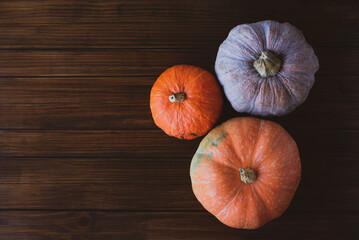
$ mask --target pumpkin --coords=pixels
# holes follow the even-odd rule
[[[228,36],[220,46],[218,52],[215,65],[215,69],[218,79],[223,86],[225,94],[235,110],[239,112],[246,112],[255,115],[268,116],[273,115],[277,116],[286,114],[292,111],[305,101],[314,82],[314,74],[318,70],[319,66],[318,60],[312,48],[306,41],[302,33],[295,27],[288,23],[280,23],[270,20],[255,23],[239,25],[231,30]]]
[[[211,213],[223,223],[231,227],[253,229],[260,227],[269,221],[282,215],[289,205],[300,181],[301,173],[301,163],[296,143],[288,133],[279,125],[274,122],[248,117],[232,119],[211,130],[202,141],[192,160],[190,171],[193,192],[203,207]]]
[[[182,139],[193,139],[197,137],[202,136],[210,130],[218,119],[222,109],[223,101],[221,91],[216,79],[212,74],[202,68],[188,65],[177,65],[168,69],[161,74],[153,86],[151,91],[150,102],[150,107],[155,124],[167,134]]]

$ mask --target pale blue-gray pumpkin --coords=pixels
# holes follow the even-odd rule
[[[289,23],[280,23],[268,20],[250,24],[242,24],[232,29],[224,42],[220,45],[215,64],[215,70],[221,84],[223,85],[225,94],[235,110],[239,112],[246,112],[251,114],[264,116],[277,115],[275,116],[284,115],[292,111],[305,101],[314,83],[314,74],[318,70],[319,66],[318,60],[312,48],[306,41],[301,31]]]

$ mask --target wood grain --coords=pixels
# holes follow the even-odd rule
[[[5,48],[57,48],[61,47],[114,48],[196,48],[209,47],[214,50],[224,39],[231,28],[239,24],[269,19],[275,19],[279,21],[287,21],[293,24],[303,31],[308,41],[316,46],[358,45],[359,35],[355,26],[359,19],[357,15],[359,8],[354,1],[314,1],[305,1],[295,0],[288,3],[283,1],[279,4],[273,4],[269,1],[261,1],[259,8],[257,2],[219,1],[212,1],[204,3],[200,1],[166,1],[166,5],[160,0],[148,2],[144,0],[128,1],[71,1],[0,1],[0,26],[1,30],[0,47]],[[297,11],[307,5],[311,6],[304,11]],[[281,11],[279,5],[286,10]]]
[[[4,29],[0,41],[0,47],[4,49],[43,48],[116,48],[124,49],[129,48],[145,48],[149,49],[154,48],[173,49],[198,49],[209,48],[214,51],[225,38],[230,30],[238,24],[250,22],[256,22],[267,18],[257,18],[252,21],[242,18],[238,20],[229,20],[225,22],[212,21],[207,23],[198,21],[183,22],[183,20],[178,20],[173,22],[169,22],[164,19],[160,21],[147,22],[149,21],[122,23],[108,23],[104,22],[86,23],[57,23],[49,25],[48,23],[11,23],[11,28],[5,28],[10,25],[7,23],[0,25]],[[307,41],[316,47],[321,46],[335,47],[339,45],[349,45],[358,47],[359,35],[356,30],[352,25],[358,23],[358,20],[352,21],[338,21],[332,20],[328,23],[323,25],[323,21],[300,21],[292,20],[291,23],[303,31]],[[278,15],[277,20],[282,21],[290,21]],[[136,30],[133,29],[133,25],[136,25]],[[313,32],[310,29],[318,29]],[[18,31],[18,29],[23,29],[23,31]],[[211,29],[210,33],[207,29]]]
[[[133,210],[201,210],[202,208],[192,193],[188,170],[191,158],[117,158],[113,159],[97,158],[12,158],[3,160],[1,164],[0,192],[3,194],[0,203],[0,209],[8,209],[77,210],[81,209],[104,210],[122,210],[126,211]],[[344,181],[354,181],[359,169],[358,164],[354,163],[355,156],[351,157],[328,157],[327,161],[318,159],[318,155],[303,153],[302,158],[303,171],[301,183],[289,210],[288,211],[313,213],[318,212],[325,212],[332,207],[332,201],[341,203],[340,207],[331,210],[331,212],[356,211],[358,197],[355,193],[355,186],[349,184],[344,186],[340,183]],[[323,166],[319,169],[327,175],[318,175],[318,171],[315,167],[319,164]],[[336,174],[345,171],[345,175]]]
[[[33,158],[2,158],[0,165],[0,184],[55,184],[64,183],[68,184],[72,183],[81,184],[88,183],[92,184],[123,183],[134,182],[145,185],[145,183],[161,185],[164,189],[168,187],[164,182],[170,182],[170,185],[188,185],[189,178],[189,165],[192,158],[173,158],[169,157],[147,158],[43,158],[35,157]],[[357,157],[355,156],[336,156],[322,160],[307,153],[302,153],[302,164],[304,168],[302,180],[302,184],[324,185],[339,184],[335,182],[346,180],[354,181],[359,167],[353,160]],[[322,165],[322,171],[326,172],[327,176],[317,176],[317,169],[314,167],[318,164]],[[337,171],[344,171],[348,168],[345,175],[336,174]],[[344,185],[341,189],[347,189]]]
[[[188,185],[189,177],[184,177],[190,173],[188,169],[191,159],[185,158],[130,158],[125,158],[2,158],[0,165],[0,184],[40,184],[79,183],[101,184],[112,183],[119,183],[123,184],[130,183],[136,183],[146,185],[146,183],[159,185],[163,188],[168,187],[160,183],[168,181],[175,185]]]
[[[184,157],[191,158],[194,154],[201,139],[197,139],[189,141],[180,140],[173,137],[168,137],[162,130],[82,130],[18,130],[0,130],[0,157],[104,157],[145,157],[149,158],[154,157]],[[355,130],[335,130],[331,131],[323,130],[311,130],[304,133],[301,128],[296,131],[289,129],[289,133],[293,136],[300,148],[302,153],[310,152],[311,155],[329,156],[332,152],[326,150],[331,149],[335,149],[340,152],[347,151],[347,156],[352,156],[359,153],[357,146],[356,138],[359,132]]]
[[[355,239],[358,234],[355,223],[359,220],[357,215],[347,213],[339,216],[330,212],[320,214],[312,213],[298,213],[285,214],[279,219],[272,222],[260,229],[253,231],[232,229],[218,223],[216,219],[208,213],[204,212],[99,212],[88,211],[74,212],[69,211],[63,212],[40,212],[36,211],[32,212],[17,211],[13,212],[0,212],[0,221],[3,226],[0,230],[1,236],[9,240],[41,240],[58,239],[62,240],[69,239],[93,239],[110,240],[119,238],[124,239],[135,239],[164,240],[171,239],[190,240],[195,239],[202,240],[234,239],[266,239],[272,235],[285,239],[316,239],[329,236],[335,239]],[[347,221],[346,225],[340,224]]]
[[[0,103],[28,103],[26,104],[34,103],[38,104],[51,103],[95,103],[110,104],[117,103],[133,105],[149,105],[149,95],[153,84],[156,80],[158,76],[142,77],[104,77],[90,76],[88,77],[41,77],[1,78],[0,85],[1,90],[0,99]],[[353,76],[352,78],[343,78],[343,81],[357,81]],[[346,86],[344,84],[340,86]]]
[[[287,19],[306,20],[310,20],[314,21],[334,19],[347,20],[358,20],[357,11],[358,7],[355,0],[337,1],[328,2],[324,0],[314,1],[306,0],[302,1],[298,0],[294,0],[289,4],[282,1],[283,6],[277,6],[268,1],[261,1],[262,8],[258,8],[258,3],[248,2],[239,4],[236,0],[214,1],[204,3],[187,0],[180,2],[173,0],[167,1],[165,5],[162,0],[151,0],[151,2],[144,0],[135,0],[131,1],[121,0],[108,0],[104,1],[98,0],[52,0],[51,2],[44,0],[33,1],[19,0],[3,0],[1,3],[2,10],[0,19],[5,22],[16,23],[20,22],[43,23],[54,24],[52,23],[93,22],[104,22],[108,23],[115,22],[149,21],[162,20],[166,19],[171,22],[175,19],[179,19],[185,21],[199,21],[203,22],[216,21],[222,21],[230,19],[241,18],[252,19],[256,17],[254,12],[263,17],[273,17],[273,15],[279,15]],[[302,3],[311,3],[311,7],[301,12],[296,10],[304,5]],[[16,13],[12,20],[6,16],[11,13]],[[325,8],[322,3],[326,3]]]
[[[173,184],[170,178],[165,181],[172,185],[170,190],[168,187],[163,187],[163,180],[156,183],[143,183],[135,181],[131,182],[132,179],[128,179],[126,183],[106,184],[93,184],[89,183],[83,184],[39,184],[0,184],[0,190],[3,195],[0,205],[0,209],[14,209],[65,210],[99,209],[102,210],[137,210],[141,211],[150,210],[177,210],[200,209],[200,205],[191,192],[191,187],[189,177]],[[353,204],[349,201],[348,209],[352,209]],[[345,192],[346,197],[349,192]]]
[[[107,129],[112,130],[117,129],[157,129],[152,119],[149,105],[114,104],[80,104],[82,103],[70,104],[0,104],[0,112],[3,112],[0,116],[0,128],[9,130],[12,129],[45,129],[49,130],[54,129],[95,129],[100,130]]]
[[[135,50],[111,49],[73,49],[51,50],[34,50],[0,50],[0,76],[6,77],[11,76],[157,76],[167,68],[177,64],[186,64],[199,66],[212,72],[217,52],[217,50],[167,50],[161,49],[153,50],[139,49]],[[314,50],[318,56],[320,63],[320,69],[318,73],[329,75],[355,75],[357,71],[359,48],[348,49],[340,47],[335,48],[319,47]]]
[[[149,96],[152,85],[157,77],[143,77],[93,78],[73,77],[65,78],[61,77],[55,78],[46,77],[44,78],[5,78],[0,81],[1,92],[0,97],[0,129],[39,129],[47,130],[62,129],[74,129],[121,130],[130,129],[153,130],[157,128],[152,119],[149,106]],[[288,129],[319,129],[349,129],[359,129],[359,122],[355,120],[359,110],[356,104],[352,104],[352,99],[359,95],[359,87],[356,76],[344,76],[339,79],[335,76],[319,76],[306,102],[295,111],[285,117],[267,118],[279,123]],[[219,123],[244,114],[239,114],[234,111],[227,100]],[[338,94],[342,95],[333,102],[333,96]],[[339,116],[338,112],[343,112]],[[311,116],[310,121],[307,116]],[[328,80],[331,84],[327,84]],[[331,111],[327,111],[330,107]]]
[[[124,157],[128,156],[133,157],[158,157],[165,156],[188,157],[194,154],[195,150],[195,146],[199,144],[199,140],[189,141],[182,141],[178,139],[168,137],[165,133],[160,130],[114,130],[98,131],[92,130],[82,131],[76,130],[60,131],[62,130],[47,131],[13,130],[15,131],[2,130],[0,133],[0,157],[35,157],[39,156],[44,157],[50,156],[55,157]]]

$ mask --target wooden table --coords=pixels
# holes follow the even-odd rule
[[[176,1],[146,0],[57,0],[49,1],[1,0],[0,6],[0,239],[10,240],[57,239],[153,239],[206,239],[358,239],[359,215],[358,181],[359,159],[359,78],[359,6],[358,1],[311,1],[293,0],[289,1],[187,0]],[[190,161],[201,139],[190,141],[182,141],[169,137],[156,127],[151,117],[149,105],[149,96],[152,85],[160,73],[172,65],[185,63],[200,66],[214,73],[214,62],[219,44],[225,39],[230,29],[238,24],[260,21],[267,19],[290,22],[301,29],[319,58],[320,69],[316,75],[316,82],[306,102],[290,115],[270,119],[285,127],[298,143],[302,161],[302,180],[293,202],[282,217],[255,231],[231,229],[220,223],[198,203],[191,190],[189,171]],[[236,113],[226,101],[220,123],[233,117],[246,115]]]

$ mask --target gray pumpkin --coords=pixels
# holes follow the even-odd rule
[[[318,60],[312,48],[306,41],[302,33],[295,27],[288,23],[280,23],[268,20],[251,24],[246,24],[240,25],[232,29],[224,42],[220,45],[215,64],[215,71],[220,82],[223,86],[226,95],[235,110],[239,112],[244,112],[264,116],[277,115],[275,116],[284,115],[292,111],[298,106],[304,102],[308,94],[314,83],[314,74],[318,70],[319,66]]]

